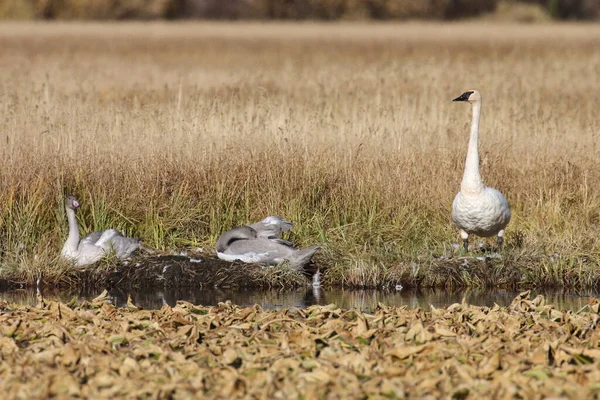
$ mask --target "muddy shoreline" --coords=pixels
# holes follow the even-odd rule
[[[61,276],[42,278],[39,285],[40,289],[78,290],[82,292],[103,288],[124,290],[139,289],[150,290],[200,288],[237,289],[292,289],[311,285],[313,273],[317,270],[317,264],[311,264],[306,270],[300,271],[288,265],[273,267],[224,261],[212,256],[202,255],[189,256],[177,255],[166,255],[107,261],[83,268],[67,268]],[[580,275],[566,275],[561,278],[565,285],[557,286],[539,276],[534,283],[525,277],[526,272],[522,268],[522,260],[518,263],[487,257],[456,257],[424,260],[421,264],[411,263],[389,266],[394,272],[393,277],[364,285],[351,285],[337,279],[335,271],[328,272],[327,266],[319,265],[322,285],[326,287],[341,287],[349,289],[392,289],[400,287],[407,289],[454,289],[463,288],[520,290],[539,289],[581,290],[599,288],[600,282],[594,277],[585,278]],[[26,278],[21,275],[0,274],[0,290],[5,290],[36,287],[38,278]],[[414,273],[415,264],[418,268],[427,268],[428,277]]]
[[[199,256],[165,255],[152,257],[139,257],[122,261],[103,262],[83,268],[71,268],[66,271],[58,282],[49,282],[42,277],[39,285],[43,288],[77,288],[84,291],[100,287],[125,289],[136,288],[155,289],[164,288],[195,288],[210,287],[227,289],[234,288],[270,288],[274,287],[291,288],[298,287],[310,282],[310,271],[300,272],[289,266],[273,267],[224,261],[212,256]],[[5,276],[0,278],[0,290],[30,287],[36,287],[36,282],[29,282],[17,277]]]

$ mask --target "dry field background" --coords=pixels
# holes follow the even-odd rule
[[[57,276],[65,269],[55,261],[67,233],[61,197],[68,192],[79,196],[83,205],[79,216],[84,231],[113,227],[142,238],[147,244],[164,250],[197,244],[210,252],[220,232],[274,213],[295,221],[292,238],[299,245],[323,244],[317,262],[329,268],[324,282],[352,285],[397,284],[432,285],[465,283],[501,285],[515,280],[525,285],[593,285],[599,278],[600,169],[598,163],[600,87],[600,26],[588,25],[376,24],[214,24],[31,24],[0,24],[0,160],[0,236],[2,273],[32,280],[41,272]],[[458,255],[450,244],[460,241],[450,219],[450,205],[461,181],[471,108],[450,101],[470,87],[481,90],[483,98],[480,150],[484,181],[507,194],[514,217],[507,230],[504,258],[484,261],[438,258]]]

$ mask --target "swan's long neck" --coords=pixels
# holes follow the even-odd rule
[[[472,107],[473,112],[471,125],[470,136],[467,153],[463,178],[461,185],[461,192],[468,194],[476,194],[484,190],[484,186],[480,175],[479,168],[478,139],[481,108],[481,102],[475,102]]]
[[[73,209],[67,208],[66,211],[68,221],[69,229],[67,240],[65,244],[65,248],[68,248],[71,252],[76,252],[79,244],[80,238],[75,212]]]

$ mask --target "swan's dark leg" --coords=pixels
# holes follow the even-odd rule
[[[463,247],[465,251],[468,251],[468,238],[469,234],[463,230],[461,228],[460,233],[460,235],[463,241]]]
[[[501,251],[503,246],[503,240],[504,230],[502,230],[498,232],[498,237],[497,241],[498,245],[498,251]]]

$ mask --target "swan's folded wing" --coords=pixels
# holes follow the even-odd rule
[[[284,245],[293,249],[295,249],[295,247],[293,245],[293,243],[287,240],[281,239],[270,239],[274,242]]]
[[[115,236],[110,239],[109,243],[117,258],[126,258],[130,256],[139,249],[140,245],[140,239],[136,238],[130,238],[119,235],[120,236]]]
[[[96,243],[101,237],[104,232],[105,231],[96,231],[92,233],[81,239],[79,246],[81,249],[81,246],[86,245],[95,245]]]
[[[81,243],[78,249],[78,254],[76,258],[76,265],[81,266],[92,264],[100,260],[104,257],[106,253],[102,248],[89,243]]]
[[[103,231],[103,232],[101,236],[95,243],[95,245],[104,248],[105,250],[109,248],[108,246],[110,246],[110,242],[115,238],[119,237],[123,237],[123,235],[118,231],[114,229],[110,229]]]
[[[271,265],[276,265],[291,255],[295,250],[287,245],[283,244],[278,241],[264,238],[234,241],[222,254],[234,259],[238,259],[247,262],[252,262]],[[219,258],[225,259],[220,256]]]

